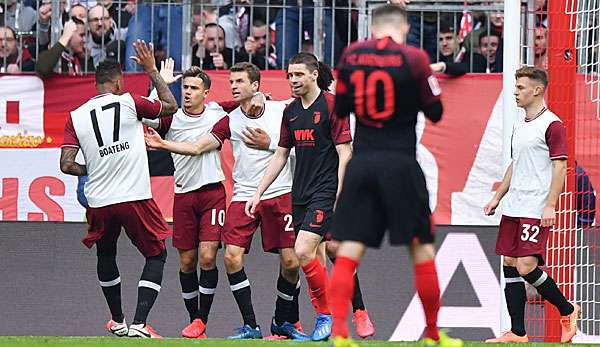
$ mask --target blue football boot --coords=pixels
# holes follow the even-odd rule
[[[316,317],[316,321],[315,328],[311,337],[312,341],[325,341],[330,337],[332,328],[332,316],[327,314],[321,314]]]
[[[235,334],[233,335],[228,337],[228,339],[262,339],[262,334],[259,325],[255,328],[250,327],[250,326],[246,324],[241,327],[235,330]]]

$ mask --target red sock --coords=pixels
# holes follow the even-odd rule
[[[312,305],[315,311],[315,312],[319,312],[318,300],[317,299],[313,293],[309,286],[307,289],[307,290],[310,300],[311,305]]]
[[[415,265],[415,286],[418,294],[421,300],[426,319],[426,323],[425,336],[435,340],[439,340],[439,336],[437,324],[437,320],[440,303],[440,292],[438,278],[434,260],[429,260]]]
[[[316,301],[317,313],[330,314],[330,312],[327,300],[327,290],[328,278],[326,269],[321,264],[316,257],[307,265],[302,267],[310,289]]]
[[[350,304],[354,290],[354,281],[353,279],[358,263],[350,258],[342,256],[338,256],[333,267],[329,293],[333,317],[332,337],[338,336],[349,337],[347,322]]]

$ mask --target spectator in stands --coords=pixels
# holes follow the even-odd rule
[[[534,63],[536,67],[547,68],[548,61],[547,60],[547,29],[543,26],[539,26],[534,30],[535,35],[534,48]]]
[[[502,39],[503,32],[504,16],[503,12],[495,12],[489,13],[484,18],[480,25],[476,26],[470,34],[465,37],[463,44],[467,51],[479,52],[479,43],[480,43],[478,39],[483,32],[487,33],[489,28],[489,32],[497,35]]]
[[[1,26],[0,29],[0,73],[18,73],[22,71],[33,71],[35,65],[27,48],[23,48],[20,55],[17,45],[16,35],[13,28]]]
[[[123,60],[125,53],[125,43],[123,40],[127,28],[119,29],[106,8],[101,5],[97,5],[89,9],[88,15],[89,35],[87,39],[88,50],[94,61],[94,66],[96,66],[108,56],[116,61]],[[117,49],[122,48],[120,52]]]
[[[135,2],[129,1],[124,5],[115,4],[113,0],[100,0],[99,3],[107,9],[111,18],[118,28],[127,28],[130,19],[135,11]]]
[[[441,22],[438,36],[439,38],[439,61],[430,65],[433,72],[444,73],[454,76],[461,76],[468,72],[469,68],[467,65],[462,62],[464,55],[464,50],[461,50],[457,35],[452,27],[446,22]]]
[[[249,7],[245,6],[250,4],[251,0],[236,0],[234,4],[230,3],[219,8],[219,13],[218,24],[222,27],[225,32],[225,47],[235,50],[242,48],[242,44],[248,36],[248,32],[250,17]]]
[[[430,12],[408,12],[408,21],[411,28],[407,37],[407,44],[413,46],[423,48],[428,54],[431,61],[437,61],[437,49],[436,44],[438,37],[438,20],[450,20],[450,15],[432,11]],[[390,0],[391,3],[397,4],[403,6],[407,6],[410,2],[410,0]],[[436,4],[434,1],[432,5]],[[439,17],[442,15],[443,19]]]
[[[51,74],[55,65],[60,61],[61,73],[72,76],[82,75],[87,64],[88,71],[93,71],[94,67],[91,55],[86,61],[85,46],[86,42],[85,23],[75,18],[64,24],[63,32],[57,43],[50,49],[41,53],[35,65],[35,70],[38,75],[43,78]]]
[[[37,16],[36,12],[32,7],[26,6],[22,3],[15,0],[6,0],[5,12],[2,16],[6,16],[6,21],[5,26],[8,26],[16,32],[26,32],[31,31],[34,27],[36,23]]]
[[[266,23],[260,19],[255,19],[251,28],[251,33],[247,38],[243,49],[240,55],[243,61],[249,61],[258,67],[259,69],[264,70],[268,67],[270,69],[278,69],[277,65],[275,47],[270,44],[268,55],[267,54],[267,45],[270,41],[269,29]]]
[[[161,48],[165,51],[167,56],[173,57],[175,61],[175,70],[181,70],[182,34],[183,21],[182,16],[182,6],[181,2],[174,2],[154,4],[149,1],[139,2],[138,0],[135,11],[129,22],[126,35],[125,56],[128,57],[135,55],[133,44],[137,39],[143,40],[147,42],[153,42],[155,49]],[[135,62],[130,59],[123,59],[126,71],[139,71],[139,67]]]
[[[52,6],[50,2],[43,2],[40,6],[38,12],[38,34],[37,41],[41,50],[46,50],[50,41],[50,24],[52,12]],[[69,19],[74,17],[87,24],[87,7],[81,4],[73,4],[71,7],[67,15],[62,17],[65,19]],[[67,3],[61,2],[61,6],[66,6]]]
[[[277,59],[278,66],[285,68],[289,59],[300,51],[302,42],[299,42],[299,30],[307,31],[311,37],[314,36],[314,4],[313,0],[303,0],[303,7],[295,6],[288,6],[284,9],[280,9],[276,17],[275,22],[277,37],[276,43]],[[323,12],[323,30],[324,36],[323,43],[324,63],[328,65],[333,65],[331,60],[333,44],[335,43],[336,47],[340,47],[339,38],[335,29],[332,36],[332,19],[331,0],[324,0],[325,8]],[[302,23],[300,23],[300,17],[302,17]]]
[[[473,72],[502,72],[502,65],[498,63],[497,54],[501,41],[501,36],[495,32],[486,33],[488,32],[482,32],[479,36],[479,50],[480,54],[484,59],[477,58],[477,61],[474,54],[473,68]]]
[[[192,65],[196,66],[200,66],[205,70],[225,70],[232,66],[234,61],[243,61],[243,57],[225,46],[226,35],[224,30],[220,25],[213,23],[209,23],[204,28],[199,27],[196,33],[196,40],[198,43],[193,47],[192,54]]]

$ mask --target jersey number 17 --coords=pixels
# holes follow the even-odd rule
[[[105,111],[110,109],[114,109],[114,114],[113,137],[113,142],[117,142],[119,140],[120,120],[120,105],[118,102],[114,102],[101,107],[102,111]],[[99,147],[103,147],[104,143],[101,135],[99,127],[96,113],[96,109],[92,109],[90,112],[92,124],[95,136]]]

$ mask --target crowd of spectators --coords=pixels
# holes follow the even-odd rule
[[[41,77],[49,75],[58,64],[60,74],[77,75],[93,71],[99,62],[107,58],[119,60],[126,71],[135,71],[136,65],[125,58],[133,54],[132,42],[137,39],[154,42],[158,62],[168,56],[175,58],[175,69],[181,69],[183,22],[181,1],[159,2],[124,0],[60,0],[61,35],[57,42],[50,46],[52,10],[51,0],[0,0],[0,72],[17,73],[21,71],[35,71]],[[262,69],[281,69],[293,54],[300,51],[314,52],[314,0],[304,0],[301,7],[294,0],[205,0],[192,3],[191,46],[192,64],[207,70],[227,69],[238,61],[250,61]],[[407,43],[425,49],[431,58],[433,71],[459,76],[468,72],[502,72],[502,40],[504,21],[503,12],[473,12],[473,30],[462,40],[458,34],[462,12],[448,13],[412,10],[413,2],[406,0],[389,0],[394,3],[407,6],[411,27]],[[323,21],[323,61],[334,66],[345,46],[358,38],[359,13],[356,0],[324,0]],[[546,18],[540,15],[535,28],[535,64],[542,67],[546,62]],[[536,0],[536,11],[544,11],[545,0]]]

